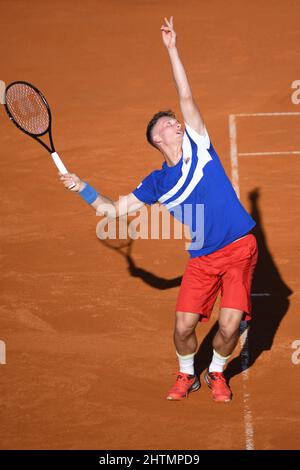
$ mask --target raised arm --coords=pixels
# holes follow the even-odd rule
[[[165,17],[165,24],[161,26],[162,36],[163,42],[168,52],[172,68],[173,75],[179,98],[179,102],[184,121],[197,132],[201,135],[203,135],[205,131],[205,125],[197,105],[192,94],[192,91],[183,65],[180,58],[176,45],[176,34],[173,23],[173,16],[169,20]]]

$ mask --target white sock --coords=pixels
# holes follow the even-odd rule
[[[214,350],[213,351],[213,356],[212,361],[209,367],[209,372],[223,372],[224,367],[226,362],[230,356],[224,357]]]
[[[180,355],[176,350],[176,354],[178,358],[179,362],[179,371],[190,375],[194,375],[194,357],[196,353],[195,351],[194,353],[187,355]]]

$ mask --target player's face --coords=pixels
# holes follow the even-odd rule
[[[160,142],[157,143],[162,143],[165,145],[170,145],[176,142],[182,143],[183,133],[181,127],[181,123],[175,118],[170,117],[166,116],[162,116],[159,120],[156,125],[154,131],[153,136],[157,136]]]

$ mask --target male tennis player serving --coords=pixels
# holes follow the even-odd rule
[[[149,143],[162,153],[164,161],[161,169],[154,171],[143,180],[132,193],[116,202],[99,195],[96,191],[73,174],[61,176],[65,186],[69,187],[72,182],[77,183],[73,190],[78,191],[81,196],[99,212],[106,211],[111,217],[118,216],[138,210],[143,204],[152,204],[159,202],[165,206],[173,216],[188,224],[194,234],[189,250],[190,257],[183,278],[177,301],[174,335],[174,341],[179,364],[179,370],[175,384],[168,392],[167,400],[181,400],[200,387],[200,383],[194,371],[194,358],[197,347],[197,340],[195,330],[198,323],[209,319],[219,291],[221,291],[221,306],[218,320],[219,328],[213,340],[213,355],[211,364],[205,374],[205,381],[211,389],[214,401],[226,402],[231,400],[232,394],[223,374],[223,370],[227,361],[237,344],[239,336],[239,326],[242,319],[250,320],[251,316],[251,304],[250,291],[253,274],[257,259],[257,245],[255,237],[250,231],[256,224],[241,204],[210,141],[205,125],[193,97],[189,83],[176,46],[176,37],[172,16],[161,28],[163,42],[168,52],[179,97],[179,102],[185,124],[185,131],[171,111],[160,112],[154,115],[147,127],[147,138]],[[202,233],[200,233],[195,218],[198,213],[203,215]],[[197,207],[204,208],[202,212],[197,211]]]

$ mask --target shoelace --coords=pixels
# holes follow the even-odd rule
[[[208,374],[212,377],[213,380],[217,380],[222,382],[226,384],[226,381],[223,374],[218,372],[212,372]]]
[[[177,376],[176,384],[175,382],[174,388],[178,389],[179,388],[180,388],[185,385],[188,381],[188,378],[186,376],[179,374]]]

